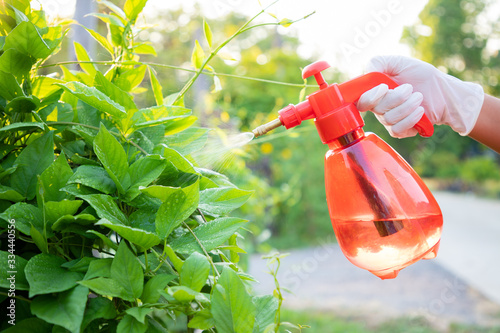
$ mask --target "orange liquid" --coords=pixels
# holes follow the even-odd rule
[[[373,134],[364,135],[360,130],[352,140],[330,145],[330,150],[326,153],[325,164],[326,194],[333,227],[340,246],[347,259],[357,266],[367,270],[382,278],[394,278],[401,269],[421,259],[429,259],[436,256],[442,227],[442,215],[439,207],[431,192],[407,162],[381,139]]]
[[[337,238],[343,252],[347,259],[357,266],[368,270],[377,275],[384,275],[383,272],[397,271],[425,257],[435,257],[430,252],[438,243],[441,235],[442,219],[441,215],[432,215],[408,220],[396,220],[397,227],[388,229],[395,232],[388,235],[381,236],[380,229],[380,221],[335,221]]]

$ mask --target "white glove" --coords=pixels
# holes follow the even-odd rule
[[[373,111],[378,119],[388,130],[392,137],[402,138],[416,135],[417,131],[413,127],[421,118],[424,112],[432,123],[437,125],[446,124],[461,135],[466,136],[474,127],[484,100],[484,91],[480,85],[469,82],[465,82],[444,73],[428,63],[416,59],[400,56],[378,56],[371,59],[367,67],[368,72],[375,71],[385,73],[401,86],[390,90],[387,85],[382,84],[364,93],[358,101],[357,106],[360,111]]]

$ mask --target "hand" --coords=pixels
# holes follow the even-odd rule
[[[360,111],[373,111],[378,119],[388,130],[392,137],[402,138],[416,135],[417,131],[413,127],[421,118],[424,112],[432,123],[437,125],[446,124],[461,135],[466,136],[473,129],[476,122],[484,100],[484,91],[480,85],[469,82],[465,82],[444,73],[428,63],[416,59],[400,56],[379,56],[371,59],[368,65],[368,71],[384,72],[401,86],[391,90],[384,83],[364,93],[358,101],[357,106]]]

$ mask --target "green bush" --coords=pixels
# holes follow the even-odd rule
[[[500,171],[496,162],[491,158],[486,156],[484,157],[477,157],[471,158],[463,162],[460,168],[460,174],[463,180],[470,182],[482,182],[489,179],[492,179],[496,180],[500,179]]]
[[[59,50],[67,31],[63,23],[48,24],[43,11],[31,9],[29,0],[6,0],[0,10],[0,268],[0,301],[4,309],[14,303],[15,311],[0,326],[6,332],[168,332],[203,330],[210,332],[252,332],[277,331],[280,325],[278,313],[282,298],[273,295],[253,296],[248,285],[254,279],[238,267],[239,253],[245,252],[238,246],[239,230],[246,226],[247,220],[225,216],[249,199],[251,192],[239,189],[222,174],[198,167],[192,162],[191,153],[203,147],[208,129],[192,127],[196,119],[184,105],[182,97],[201,73],[220,48],[247,28],[251,20],[229,39],[214,48],[210,27],[205,22],[204,30],[209,53],[205,53],[197,40],[191,58],[195,73],[179,93],[164,98],[162,88],[153,68],[140,62],[139,53],[156,53],[151,43],[138,43],[135,37],[143,28],[135,24],[147,0],[126,0],[123,10],[106,1],[102,1],[109,11],[95,15],[108,26],[107,38],[96,31],[87,30],[108,55],[109,60],[97,63],[92,61],[84,48],[76,42],[74,46],[81,71],[72,71],[58,63],[60,71],[41,76],[40,69],[47,71],[55,67],[43,63]],[[136,106],[136,94],[142,90],[147,73],[156,105],[145,107]]]

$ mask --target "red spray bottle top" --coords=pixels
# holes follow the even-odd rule
[[[437,255],[442,227],[442,215],[439,207],[431,192],[407,162],[380,138],[373,133],[366,135],[363,130],[364,122],[355,104],[363,93],[385,82],[392,90],[399,85],[388,76],[377,72],[369,73],[340,84],[327,84],[320,72],[330,67],[327,62],[320,61],[305,67],[302,74],[303,78],[314,76],[320,89],[308,96],[307,100],[296,105],[290,105],[279,111],[279,118],[254,130],[255,137],[261,135],[276,127],[283,125],[288,129],[296,126],[306,119],[314,119],[318,132],[323,143],[328,144],[330,148],[325,157],[325,176],[327,201],[334,231],[344,255],[354,264],[369,271],[382,279],[395,278],[401,269],[421,259],[431,259]],[[415,127],[421,136],[428,137],[432,136],[434,128],[425,114]]]
[[[306,101],[295,105],[290,105],[279,111],[279,118],[282,124],[288,129],[297,126],[304,120],[314,118],[318,132],[323,143],[327,143],[359,128],[365,125],[356,106],[357,101],[363,93],[383,83],[387,84],[390,89],[393,89],[399,85],[385,74],[378,72],[372,72],[358,77],[344,83],[328,85],[325,81],[321,72],[331,66],[325,61],[320,61],[307,66],[303,71],[301,76],[305,79],[314,75],[320,89],[309,96]],[[428,137],[432,136],[434,130],[432,124],[425,114],[422,118],[415,126],[421,136]]]

